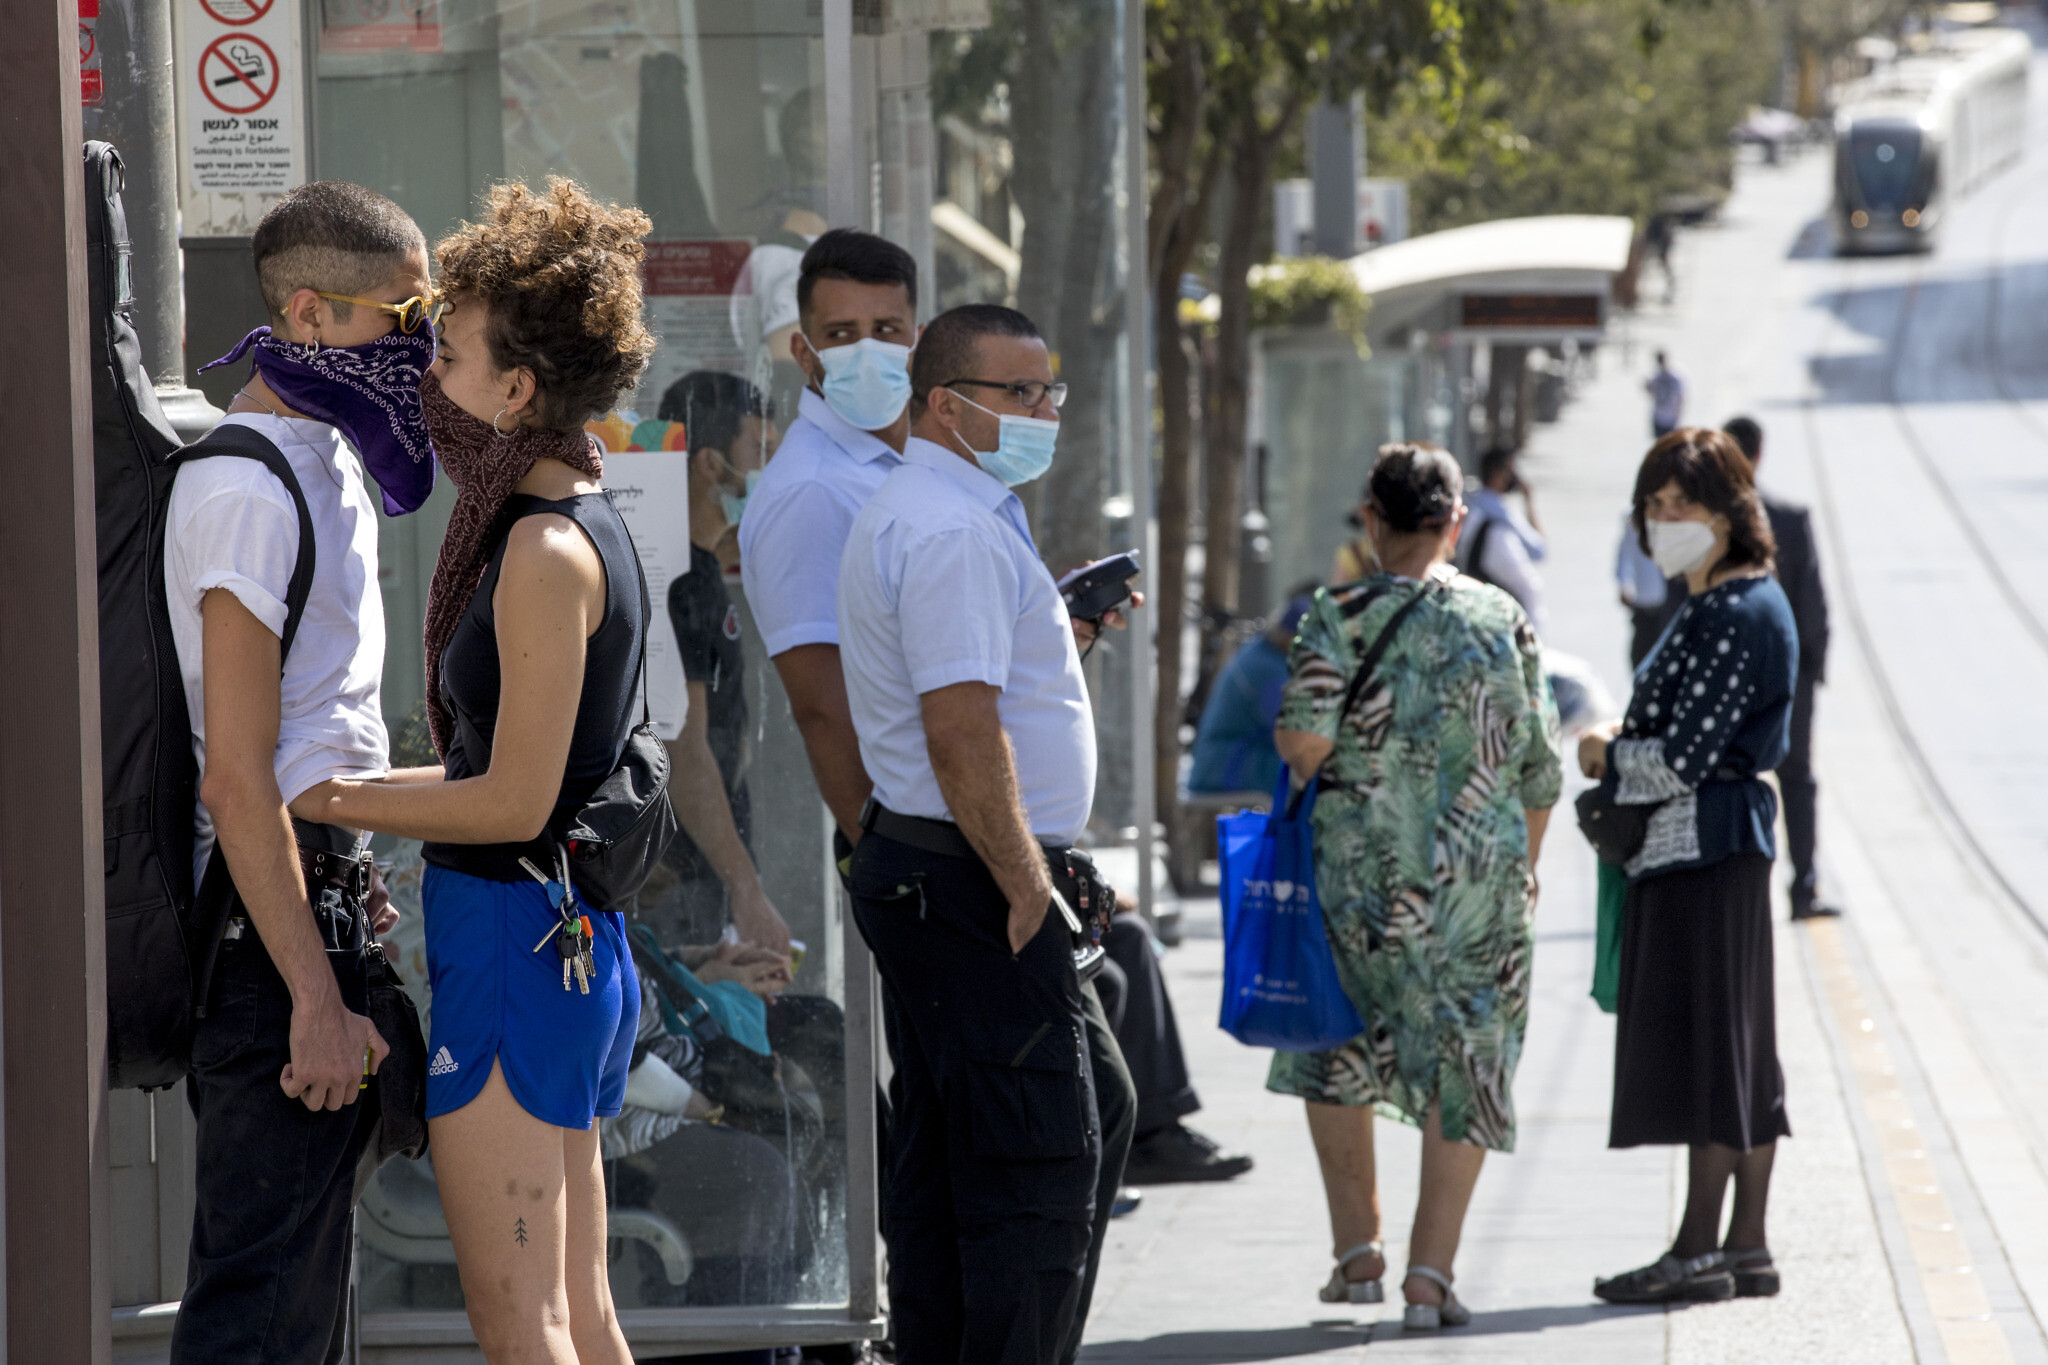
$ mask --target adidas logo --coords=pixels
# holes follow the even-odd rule
[[[439,1049],[431,1060],[428,1069],[429,1076],[440,1076],[454,1073],[459,1069],[459,1065],[453,1058],[445,1045]]]

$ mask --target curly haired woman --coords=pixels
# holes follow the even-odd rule
[[[293,805],[298,815],[424,840],[423,910],[434,999],[427,1099],[433,1161],[472,1325],[488,1360],[624,1365],[632,1359],[617,1325],[607,1278],[605,1192],[596,1119],[619,1114],[639,1013],[638,985],[618,912],[591,905],[590,979],[569,990],[553,933],[561,887],[527,872],[524,863],[556,875],[555,835],[618,763],[633,725],[646,604],[625,524],[599,481],[600,455],[582,427],[635,383],[654,344],[640,323],[643,213],[598,202],[570,181],[552,179],[540,194],[518,183],[495,187],[481,222],[467,224],[436,246],[444,312],[438,356],[420,392],[434,447],[459,496],[432,580],[426,623],[429,719],[443,767],[400,771],[381,781],[330,781]]]

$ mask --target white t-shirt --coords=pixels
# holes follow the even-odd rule
[[[314,421],[235,413],[223,421],[251,428],[280,447],[300,481],[315,533],[315,571],[309,598],[280,679],[281,721],[274,769],[285,802],[332,776],[374,776],[389,770],[388,737],[379,702],[386,634],[378,574],[378,518],[360,463],[334,427]],[[181,465],[176,475],[166,517],[165,572],[169,613],[191,720],[195,753],[203,776],[206,757],[201,602],[207,590],[227,589],[264,625],[281,636],[288,613],[286,599],[299,545],[298,514],[288,489],[266,466],[245,457],[217,456]],[[210,816],[199,807],[195,872],[202,871],[213,842]]]

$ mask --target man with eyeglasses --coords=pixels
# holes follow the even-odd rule
[[[1105,1154],[1086,989],[1075,971],[1071,848],[1088,823],[1095,779],[1096,737],[1074,631],[1057,585],[1039,557],[1015,488],[1051,467],[1064,388],[1054,380],[1045,341],[1024,315],[996,305],[966,305],[928,323],[912,365],[912,428],[900,463],[854,521],[841,561],[838,620],[847,693],[862,762],[873,783],[849,869],[856,917],[895,1003],[898,1104],[890,1127],[886,1208],[893,1320],[900,1365],[977,1361],[1053,1365],[1066,1353],[1076,1324]]]

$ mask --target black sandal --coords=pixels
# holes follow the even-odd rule
[[[1735,1296],[1736,1288],[1724,1253],[1715,1250],[1686,1260],[1668,1252],[1653,1264],[1609,1279],[1596,1280],[1594,1294],[1608,1303],[1634,1305],[1685,1301],[1708,1302],[1727,1300]]]
[[[1780,1292],[1781,1280],[1768,1247],[1760,1247],[1746,1250],[1724,1249],[1723,1253],[1734,1284],[1736,1297],[1774,1297]]]

